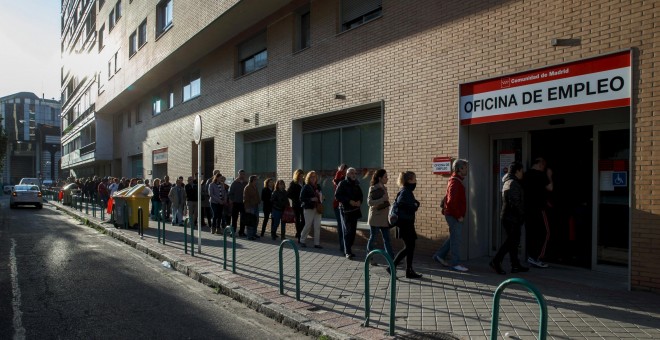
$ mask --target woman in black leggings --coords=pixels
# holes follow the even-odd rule
[[[415,198],[413,192],[416,186],[416,177],[415,173],[410,171],[399,173],[398,183],[401,189],[397,195],[396,202],[396,212],[398,217],[397,224],[401,237],[404,242],[404,248],[399,251],[394,260],[395,267],[406,257],[406,278],[420,278],[423,276],[415,272],[412,265],[417,235],[415,229],[415,214],[420,204]],[[386,269],[389,273],[389,268]]]

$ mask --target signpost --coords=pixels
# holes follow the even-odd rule
[[[202,219],[201,184],[202,186],[201,177],[201,149],[200,145],[202,133],[202,124],[201,115],[195,116],[193,132],[194,141],[197,146],[197,183],[197,208],[198,230],[198,253],[202,254],[201,245],[202,235],[201,231]],[[191,224],[191,230],[194,226],[194,224]]]

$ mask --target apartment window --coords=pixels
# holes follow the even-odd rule
[[[263,32],[246,41],[239,45],[238,49],[239,65],[239,75],[244,75],[253,72],[266,66],[267,64],[267,40],[266,31]]]
[[[170,88],[168,92],[168,109],[172,109],[174,106],[174,92],[173,88]]]
[[[136,45],[138,44],[137,39],[137,32],[135,31],[130,35],[129,40],[129,57],[131,57],[135,54],[136,54],[138,46]]]
[[[108,62],[108,66],[107,73],[108,79],[112,78],[112,77],[114,74],[114,68],[115,70],[114,63],[115,60],[114,55]]]
[[[121,18],[122,14],[122,11],[121,0],[118,0],[115,6],[115,20],[117,21]]]
[[[98,47],[99,51],[101,51],[105,45],[104,42],[104,37],[105,25],[102,25],[99,30],[98,37]]]
[[[188,75],[183,78],[183,100],[184,102],[200,95],[201,89],[201,82],[199,70]]]
[[[382,15],[382,0],[342,0],[341,5],[342,25],[341,30],[343,31],[348,30],[361,25]]]
[[[164,0],[159,3],[156,10],[157,14],[156,31],[157,35],[164,33],[172,25],[173,17],[173,0]]]
[[[155,95],[152,100],[152,115],[158,115],[161,113],[162,109],[163,99],[159,96],[161,95]]]
[[[311,36],[310,33],[310,14],[309,7],[308,6],[298,11],[296,19],[296,43],[295,47],[296,51],[304,49],[310,47]]]
[[[140,25],[138,29],[138,47],[141,48],[147,41],[147,20],[145,19]]]
[[[109,31],[110,31],[114,28],[115,24],[115,11],[116,10],[112,9],[109,14],[108,21],[109,27]]]
[[[135,118],[135,123],[136,125],[142,123],[141,109],[141,105],[139,104],[138,103],[136,107]]]

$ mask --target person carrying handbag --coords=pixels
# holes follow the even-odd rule
[[[382,234],[383,243],[385,252],[392,260],[395,255],[392,248],[390,237],[391,226],[388,220],[388,216],[390,204],[387,189],[384,185],[388,183],[388,176],[386,170],[379,168],[373,175],[371,180],[367,202],[369,209],[368,221],[370,228],[370,236],[367,245],[367,253],[371,252],[374,248],[374,244],[379,234]],[[372,260],[372,265],[376,264]]]

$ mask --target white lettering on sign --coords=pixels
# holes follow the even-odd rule
[[[154,150],[153,153],[153,164],[160,164],[167,163],[168,161],[168,150],[169,149],[165,148],[164,149]]]
[[[630,105],[631,92],[630,65],[630,51],[576,62],[563,66],[538,70],[519,75],[461,85],[460,108],[460,118],[463,125],[550,115],[626,106]]]
[[[451,160],[449,159],[447,160],[435,161],[432,163],[433,167],[433,173],[436,174],[447,174],[451,173]]]

